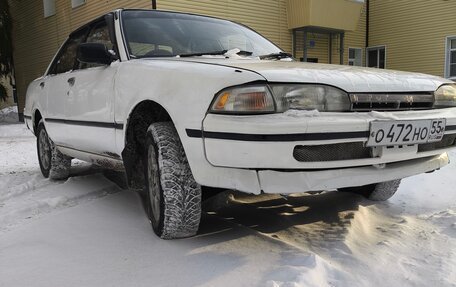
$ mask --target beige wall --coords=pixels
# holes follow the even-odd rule
[[[317,58],[319,63],[328,63],[329,55],[329,44],[328,35],[324,34],[314,33],[308,33],[307,38],[307,44],[308,48],[307,55],[308,58]],[[298,32],[296,39],[296,51],[295,55],[298,60],[303,57],[303,32]],[[315,46],[310,48],[309,43],[310,41],[315,41]]]
[[[445,45],[445,36],[456,35],[456,1],[452,0],[448,1],[442,0],[403,0],[399,1],[385,0],[371,0],[370,7],[370,11],[369,46],[386,45],[386,68],[426,73],[444,77]]]
[[[357,25],[355,31],[346,31],[344,38],[344,64],[348,64],[348,56],[349,58],[348,49],[351,48],[362,48],[363,53],[362,60],[363,65],[365,65],[365,47],[366,25],[366,7],[364,6],[356,17],[358,17]],[[318,63],[329,63],[329,39],[327,34],[308,33],[308,41],[312,40],[315,41],[315,48],[308,48],[308,58],[318,58]],[[332,64],[340,64],[340,59],[339,49],[340,45],[340,38],[338,34],[334,34],[332,42]],[[296,56],[299,60],[303,55],[302,47],[303,43],[302,33],[298,32],[298,36],[296,40],[297,46]]]
[[[288,6],[288,28],[292,29],[307,26],[311,26],[347,30],[352,31],[356,29],[358,19],[357,17],[364,4],[346,0],[287,0]]]
[[[362,48],[363,52],[362,61],[364,67],[365,65],[365,50],[366,42],[365,44],[366,28],[366,7],[365,4],[359,13],[359,20],[356,29],[353,31],[348,31],[345,33],[344,46],[344,64],[348,65],[348,60],[349,56],[348,51],[349,48]],[[333,52],[332,63],[339,64],[339,47],[340,43],[338,39],[333,40]]]

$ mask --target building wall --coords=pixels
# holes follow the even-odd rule
[[[349,57],[348,50],[350,48],[362,48],[363,54],[362,59],[363,67],[365,64],[365,50],[366,42],[365,44],[366,28],[366,7],[364,6],[358,15],[359,19],[355,31],[346,31],[344,38],[344,58],[343,63],[347,66]],[[318,63],[329,63],[329,35],[325,34],[308,33],[308,41],[315,41],[315,47],[310,48],[308,42],[308,58],[318,58]],[[340,54],[339,50],[340,44],[340,38],[338,34],[334,34],[332,42],[332,64],[340,64]],[[298,59],[304,56],[302,48],[303,44],[303,34],[298,31],[296,42],[297,46],[296,55]]]
[[[365,4],[360,13],[359,17],[360,17],[355,31],[348,31],[345,33],[344,46],[344,64],[347,65],[349,56],[348,49],[351,48],[362,48],[363,52],[362,62],[365,67],[365,52],[366,40],[365,42],[366,34],[366,8]],[[332,63],[339,63],[339,53],[338,49],[339,45],[339,41],[334,41],[337,43],[333,45],[333,49],[337,49],[333,53],[333,59]]]
[[[307,38],[307,58],[314,58],[318,59],[318,63],[328,63],[329,57],[329,39],[327,34],[312,33],[308,33]],[[299,61],[303,56],[303,41],[304,43],[303,34],[305,34],[301,31],[298,31],[296,37],[296,51],[295,56]],[[310,42],[312,41],[315,43],[313,47],[311,47]]]
[[[386,68],[426,73],[440,76],[444,76],[445,49],[446,36],[456,35],[456,19],[455,15],[456,7],[456,1],[434,0],[403,0],[399,1],[385,0],[370,0],[370,11],[369,46],[386,45]]]

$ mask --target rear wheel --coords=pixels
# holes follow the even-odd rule
[[[370,200],[377,201],[385,201],[391,198],[395,194],[398,189],[400,185],[401,179],[396,180],[378,183],[364,186],[355,187],[341,188],[337,190],[344,192],[350,192],[362,195],[363,196]]]
[[[174,125],[170,122],[160,122],[151,124],[148,130],[146,138],[146,150],[145,169],[146,187],[148,202],[148,213],[154,232],[160,237],[164,239],[171,239],[189,237],[195,235],[198,229],[201,216],[201,186],[196,183],[191,172],[185,153]]]
[[[54,179],[56,180],[68,178],[71,166],[71,158],[64,155],[58,150],[52,141],[49,137],[45,128],[43,120],[41,120],[38,125],[37,130],[37,150],[39,163],[41,171],[44,177]]]

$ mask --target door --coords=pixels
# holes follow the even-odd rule
[[[72,125],[67,131],[68,136],[72,139],[68,142],[68,146],[83,151],[111,157],[115,155],[115,130],[116,126],[114,122],[114,78],[118,68],[118,64],[108,65],[104,65],[81,63],[78,62],[74,71],[70,73],[68,79],[63,83],[67,85],[67,92],[65,108],[67,123]],[[104,19],[91,26],[85,43],[102,43],[106,45],[109,50],[113,50],[113,44],[110,39],[108,27]]]
[[[66,118],[65,111],[65,107],[68,94],[68,81],[72,76],[76,61],[77,46],[86,38],[87,30],[82,29],[69,37],[57,54],[46,76],[40,84],[46,95],[46,109],[43,111],[46,124],[47,131],[51,139],[57,144],[63,144],[69,141],[68,134],[66,133],[67,129],[65,122]]]

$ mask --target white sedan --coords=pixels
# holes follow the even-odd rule
[[[253,194],[268,193],[282,194],[333,189],[360,193],[373,200],[386,200],[396,192],[402,178],[436,170],[448,164],[447,150],[456,146],[456,88],[451,81],[433,76],[395,71],[297,62],[275,45],[247,27],[225,20],[188,14],[145,10],[116,10],[89,23],[71,33],[50,64],[44,75],[31,83],[28,89],[25,111],[26,124],[36,135],[40,166],[44,176],[55,180],[68,177],[72,158],[78,158],[108,168],[124,172],[130,187],[147,191],[148,214],[155,233],[162,238],[180,238],[196,235],[200,220],[202,190],[233,189]]]

